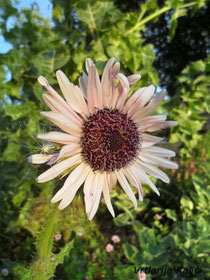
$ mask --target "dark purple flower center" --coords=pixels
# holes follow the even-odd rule
[[[93,170],[108,171],[112,171],[117,170],[124,167],[136,158],[138,152],[140,148],[140,136],[136,124],[125,114],[116,109],[111,110],[106,108],[102,110],[99,110],[95,113],[89,116],[83,125],[82,130],[81,144],[82,148],[82,155],[84,160],[90,165]]]

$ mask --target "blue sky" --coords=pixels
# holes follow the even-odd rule
[[[24,7],[29,8],[30,8],[33,3],[36,2],[38,5],[40,10],[40,14],[41,14],[45,17],[51,17],[52,11],[52,5],[50,1],[48,0],[21,0],[17,1],[20,3],[16,4],[14,3],[15,1],[13,0],[14,6],[20,10]],[[6,42],[5,41],[2,35],[0,35],[0,53],[5,53],[9,51],[12,47],[12,45]],[[8,26],[12,26],[12,20],[7,22]]]

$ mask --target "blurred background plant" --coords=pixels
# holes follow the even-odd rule
[[[27,1],[28,8],[23,8],[25,1],[0,0],[0,29],[1,35],[0,58],[0,163],[1,180],[0,185],[1,202],[0,206],[1,272],[0,279],[76,279],[137,279],[138,275],[135,271],[139,266],[156,268],[164,266],[168,268],[187,267],[193,266],[201,268],[198,274],[174,272],[169,279],[209,279],[210,273],[208,268],[210,247],[209,236],[209,164],[208,160],[210,136],[208,129],[209,99],[208,89],[210,67],[209,52],[210,45],[209,34],[209,3],[203,0],[189,1],[167,0],[100,1],[90,0],[48,0],[49,17],[45,16],[39,8],[40,1]],[[77,84],[86,57],[90,57],[95,61],[100,73],[108,59],[114,56],[121,64],[122,72],[126,74],[139,73],[143,76],[135,87],[147,86],[152,83],[160,89],[167,88],[168,96],[157,112],[167,112],[170,119],[179,121],[179,126],[169,131],[161,131],[160,134],[170,140],[171,146],[177,153],[177,158],[180,168],[170,172],[171,181],[169,185],[156,182],[162,196],[158,197],[144,186],[144,202],[138,203],[138,209],[134,211],[130,201],[117,185],[112,192],[112,199],[117,215],[113,220],[103,202],[93,222],[86,221],[82,199],[79,194],[73,204],[63,211],[58,211],[49,202],[54,190],[61,186],[62,182],[57,180],[46,184],[37,184],[34,179],[43,167],[33,168],[26,161],[26,156],[42,150],[42,144],[35,141],[33,135],[50,129],[49,124],[40,117],[39,111],[47,109],[42,100],[43,89],[36,80],[39,75],[44,75],[59,92],[55,74],[56,69],[62,69],[73,82]],[[168,275],[157,274],[147,274],[147,279],[168,279]],[[110,238],[116,233],[121,241],[115,244]],[[9,50],[3,51],[4,43],[10,44]]]

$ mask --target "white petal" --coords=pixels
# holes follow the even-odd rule
[[[65,101],[49,84],[47,80],[42,76],[41,75],[38,79],[39,83],[46,88],[46,89],[51,96],[67,109],[72,115],[73,116],[80,122],[81,122],[81,119],[77,114]]]
[[[63,144],[78,143],[80,142],[80,138],[78,137],[73,136],[65,133],[53,131],[45,134],[39,134],[35,135],[36,138],[47,141],[52,142]]]
[[[101,86],[103,103],[103,107],[109,107],[111,98],[112,98],[112,93],[113,89],[115,86],[114,80],[114,76],[112,72],[113,66],[115,59],[116,58],[111,58],[107,63],[105,67],[102,75]]]
[[[41,183],[48,181],[55,178],[56,177],[72,166],[79,163],[81,160],[81,156],[78,154],[72,157],[62,161],[63,162],[58,163],[50,168],[46,171],[40,175],[36,178],[36,182]]]
[[[103,175],[106,176],[105,181],[103,187],[103,191],[104,199],[108,209],[113,217],[115,217],[115,215],[113,207],[111,203],[110,197],[110,193],[109,188],[107,175]]]
[[[151,86],[141,88],[130,97],[127,102],[124,109],[126,113],[127,112],[128,112],[128,116],[132,116],[136,113],[142,111],[142,109],[149,101],[154,93],[155,89],[156,88],[152,85],[149,85]]]
[[[164,158],[160,157],[160,156],[158,157],[147,153],[143,153],[141,150],[139,154],[139,159],[149,164],[162,166],[163,167],[169,169],[177,169],[178,167],[178,165],[176,163]]]
[[[174,151],[160,147],[155,146],[151,146],[153,147],[150,147],[142,149],[143,152],[145,153],[145,152],[156,156],[167,157],[172,157],[176,155],[176,153]]]
[[[160,104],[163,100],[165,96],[166,92],[164,89],[163,91],[159,92],[150,102],[149,104],[140,110],[135,113],[134,112],[133,119],[135,120],[139,120],[139,121],[144,117],[150,114],[154,111],[156,110],[156,109]]]
[[[178,123],[177,121],[164,121],[166,122],[162,122],[158,124],[155,124],[147,128],[146,131],[151,132],[152,132],[163,129],[173,127],[179,124]]]
[[[87,91],[87,95],[88,107],[91,113],[95,111],[95,108],[97,108],[101,109],[102,107],[102,99],[101,86],[99,78],[98,73],[94,65],[93,65],[91,66],[90,66],[88,78]]]
[[[32,155],[27,158],[28,162],[35,164],[41,164],[45,163],[49,161],[53,155],[39,154],[36,154]]]
[[[63,94],[68,104],[77,112],[81,114],[85,114],[88,115],[89,113],[85,100],[81,91],[79,87],[75,86],[71,83],[67,77],[63,72],[59,70],[59,71],[56,72],[56,76]]]
[[[138,192],[140,202],[141,201],[143,201],[143,192],[141,183],[137,176],[136,177],[135,170],[132,169],[132,165],[131,167],[127,168],[124,169],[123,172],[132,185],[136,187]]]
[[[87,177],[84,185],[84,189],[85,201],[86,213],[89,213],[92,207],[93,203],[93,193],[94,179],[95,181],[96,174],[91,171],[90,172]]]
[[[132,202],[133,202],[135,209],[137,208],[137,203],[136,198],[131,188],[128,183],[126,178],[125,177],[125,176],[121,170],[117,171],[114,172],[116,172],[116,176],[121,186]]]
[[[83,72],[83,74],[79,79],[79,84],[85,98],[87,99],[87,83],[88,79],[87,75]]]
[[[157,188],[153,183],[148,177],[145,172],[140,166],[137,162],[135,162],[132,167],[132,169],[141,181],[146,184],[150,186],[153,191],[159,196],[160,196],[160,194]]]
[[[117,62],[113,65],[112,69],[111,78],[115,78],[118,74],[120,70],[120,64],[121,63]]]
[[[155,167],[145,163],[146,162],[139,161],[140,166],[144,169],[145,172],[154,177],[162,180],[163,182],[168,183],[170,182],[170,180],[166,173],[165,173],[161,170]]]
[[[77,120],[73,119],[71,121],[63,115],[61,113],[51,112],[40,112],[41,115],[49,120],[64,131],[68,133],[73,135],[74,136],[80,137],[81,135],[80,123],[77,122]]]
[[[91,58],[87,58],[86,61],[86,69],[88,74],[90,70],[90,67],[94,65],[94,64]]]
[[[127,77],[129,84],[134,84],[140,80],[141,76],[140,74],[135,74],[131,75]]]
[[[71,120],[72,119],[74,118],[74,117],[62,104],[57,101],[51,96],[47,94],[43,94],[42,96],[45,102],[48,106],[53,112],[57,112],[62,114],[64,115]],[[78,124],[78,120],[75,118],[75,120]]]
[[[115,173],[113,172],[107,174],[108,181],[109,191],[111,191],[111,190],[115,185],[116,187],[117,182],[117,178]]]
[[[144,148],[149,147],[162,141],[164,138],[159,137],[143,133],[141,135],[141,142],[142,140],[141,147]]]
[[[55,203],[66,197],[66,193],[73,188],[79,184],[80,185],[82,184],[81,181],[84,181],[85,176],[90,172],[90,170],[88,166],[83,163],[80,163],[68,176],[64,184],[61,189],[57,192],[51,200],[52,203]]]
[[[73,144],[69,144],[62,147],[60,151],[58,156],[52,161],[53,160],[50,160],[50,164],[53,164],[60,159],[63,158],[72,156],[81,152],[81,148],[79,144],[77,143],[71,143]]]
[[[93,204],[89,214],[88,215],[88,219],[91,220],[92,220],[95,215],[99,205],[101,196],[102,190],[104,183],[104,174],[97,173],[94,182],[94,189],[95,189],[93,193],[94,193],[93,200]]]
[[[60,153],[57,153],[53,154],[51,158],[47,163],[48,165],[52,165],[53,164],[58,160],[59,154]]]

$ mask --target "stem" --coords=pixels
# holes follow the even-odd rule
[[[127,33],[131,33],[135,31],[140,28],[140,27],[153,19],[158,16],[166,12],[171,9],[172,9],[172,8],[168,6],[166,7],[165,7],[159,10],[148,16],[141,21],[136,23]],[[197,3],[195,2],[189,2],[191,3],[184,4],[179,7],[180,9],[195,5]]]
[[[38,254],[37,259],[32,265],[32,279],[35,280],[47,280],[51,277],[49,267],[50,269],[50,262],[52,262],[50,258],[52,254],[52,248],[57,226],[57,220],[58,210],[54,208],[56,207],[54,205],[50,207],[49,212],[46,217],[46,221],[42,226],[40,234],[40,237],[38,241],[37,256]]]

